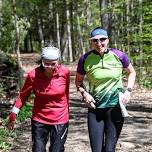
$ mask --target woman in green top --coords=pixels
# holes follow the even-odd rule
[[[88,128],[90,141],[92,152],[103,152],[101,151],[110,152],[115,152],[115,147],[121,131],[123,125],[124,119],[122,115],[121,110],[119,103],[119,93],[123,91],[123,95],[121,96],[121,100],[124,104],[128,103],[135,80],[136,73],[132,65],[129,60],[128,56],[123,52],[116,49],[108,48],[109,39],[106,31],[100,27],[96,27],[91,33],[91,42],[94,49],[86,53],[80,57],[78,64],[76,76],[76,86],[78,90],[82,95],[88,107]],[[122,72],[123,70],[127,71],[128,75],[128,80],[127,87],[124,91],[122,80]],[[89,91],[86,90],[83,84],[83,81],[86,74],[87,79],[89,83]]]

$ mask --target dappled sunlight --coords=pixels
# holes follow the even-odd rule
[[[128,113],[133,117],[125,118],[125,122],[117,146],[117,152],[148,152],[152,151],[152,139],[151,141],[152,134],[151,130],[152,126],[152,94],[151,90],[142,89],[138,87],[135,87],[130,103],[127,104]],[[74,79],[75,81],[75,76],[76,64],[72,64],[71,72],[70,95],[70,113],[69,132],[65,146],[65,152],[91,152],[90,147],[88,134],[87,127],[87,108],[85,104],[82,100],[80,93],[76,89]],[[17,134],[17,138],[15,138],[13,144],[13,148],[9,152],[31,152],[31,132],[30,119],[27,119],[24,123],[18,124],[16,130]],[[1,108],[3,108],[3,115],[9,111],[9,106],[1,104]],[[27,68],[26,70],[32,69],[35,65],[35,61],[33,66],[23,64]]]

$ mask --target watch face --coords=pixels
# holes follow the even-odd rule
[[[132,89],[131,88],[127,88],[127,91],[132,92]]]

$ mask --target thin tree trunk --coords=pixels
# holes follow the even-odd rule
[[[40,18],[37,19],[38,27],[38,31],[40,40],[40,44],[41,46],[39,47],[43,47],[44,45],[44,39],[42,27],[42,22]]]
[[[0,0],[0,28],[2,28],[2,0]],[[1,31],[0,33],[0,37],[2,37]],[[1,52],[1,47],[0,50]]]
[[[113,24],[112,20],[113,12],[112,11],[108,13],[108,35],[111,36],[112,36],[112,26],[113,28],[112,22]],[[112,8],[110,7],[112,7],[112,2],[111,1],[113,0],[109,0],[108,7]]]
[[[40,42],[40,47],[42,48],[44,45],[44,39],[43,30],[42,21],[40,13],[38,6],[35,7],[37,14],[37,20],[38,30]]]
[[[124,25],[123,27],[124,21],[124,16],[123,18],[124,14],[125,13],[121,12],[120,21],[120,26],[121,34],[121,38],[123,37],[124,33]],[[124,50],[124,45],[121,39],[121,51],[122,50]],[[123,6],[122,5],[122,7],[123,7]]]
[[[108,13],[103,13],[105,14],[101,14],[101,19],[102,27],[107,30],[109,29],[109,17]],[[100,5],[101,11],[101,13],[103,8],[103,10],[107,9],[108,5],[108,0],[100,0]]]
[[[49,43],[52,43],[53,39],[52,36],[51,32],[52,34],[52,22],[53,16],[52,11],[53,13],[53,7],[52,0],[49,1],[48,12],[49,13],[48,16],[49,25],[48,23],[49,28],[48,26],[49,30]]]
[[[82,50],[82,54],[86,53],[85,52],[82,38],[81,34],[82,32],[81,33],[80,20],[78,14],[77,15],[77,24],[78,34],[79,36],[80,46]]]
[[[137,34],[138,36],[137,30],[135,24],[135,22],[131,27],[133,38],[134,36],[133,42],[134,40],[134,45],[132,49],[132,52],[135,56],[137,52],[137,45],[136,47],[137,41]],[[133,0],[131,0],[131,18],[134,19],[133,22],[135,20],[134,15],[135,12],[133,11],[136,9],[134,5],[135,4],[137,3]],[[134,57],[132,63],[133,61],[133,65],[137,65],[137,59],[135,58]]]
[[[13,12],[13,14],[15,22],[16,36],[16,40],[15,51],[17,56],[17,60],[19,68],[19,87],[21,88],[23,84],[23,70],[21,69],[23,69],[21,60],[19,47],[20,43],[20,32],[19,28],[18,19],[16,11],[16,0],[12,0]]]
[[[32,53],[34,52],[33,49],[33,44],[31,30],[29,33],[29,37],[30,49]]]
[[[91,21],[91,15],[90,6],[91,8],[90,4],[90,0],[86,0],[85,4],[87,5],[86,11],[87,17],[87,25],[90,25]]]
[[[82,12],[80,18],[86,18],[86,22],[87,26],[91,26],[89,25],[92,24],[94,22],[94,18],[91,17],[91,1],[89,0],[84,0],[83,2],[84,8],[82,8]],[[85,52],[85,50],[89,50],[91,46],[90,44],[92,43],[89,43],[89,41],[84,40],[83,45],[84,45],[84,49],[83,52]],[[83,33],[87,32],[86,31],[86,26],[82,26],[81,31]]]
[[[131,5],[131,15],[133,19],[134,17],[134,12],[135,14],[134,10],[136,9],[134,6],[134,2],[135,4],[134,0],[132,0]],[[137,28],[134,26],[132,26],[132,32],[133,30],[135,37],[134,35],[135,39],[136,40],[134,40],[136,44],[137,42],[137,30],[134,30]]]
[[[59,22],[59,14],[57,10],[56,15],[56,19],[57,33],[57,43],[59,50],[60,48],[60,35]]]
[[[129,35],[130,37],[130,31],[129,33],[130,29],[130,28],[129,24],[130,22],[129,15],[129,11],[130,13],[129,6],[130,5],[129,1],[126,2],[127,8],[126,14],[127,18],[126,16],[127,26],[127,48],[128,56],[130,56],[130,40]]]
[[[142,30],[143,26],[143,20],[142,7],[142,0],[139,0],[139,2],[140,14],[139,12],[140,16],[139,29],[140,41],[138,42],[140,42],[139,46],[140,54],[140,74],[142,74],[143,58],[143,45],[142,41],[143,29]]]
[[[71,27],[70,20],[70,16],[68,4],[68,0],[66,0],[67,7],[66,10],[67,24],[67,29],[68,43],[69,57],[69,61],[72,62],[73,60],[72,49],[71,36],[71,29],[70,31]]]
[[[117,48],[117,33],[118,31],[113,30],[112,37],[113,35],[114,47]],[[118,16],[115,14],[114,13],[114,17],[115,23],[114,21],[114,26],[118,26],[116,25],[118,20]],[[118,36],[119,36],[119,35],[118,34]]]

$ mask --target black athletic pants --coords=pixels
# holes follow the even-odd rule
[[[115,152],[115,150],[116,144],[118,139],[123,125],[124,119],[122,116],[120,107],[112,107],[114,108],[92,109],[88,108],[88,128],[90,141],[92,152]]]
[[[33,144],[32,148],[32,152],[46,152],[46,145],[49,138],[50,138],[50,143],[49,152],[64,152],[64,143],[65,143],[68,131],[68,123],[64,124],[51,125],[45,124],[32,120],[32,140]]]

